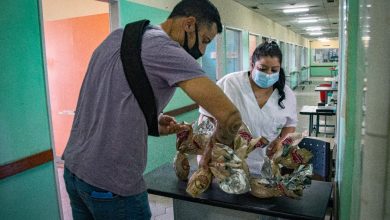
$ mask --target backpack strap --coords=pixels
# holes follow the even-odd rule
[[[141,49],[142,39],[145,29],[149,24],[150,20],[140,20],[126,25],[124,31],[122,39],[120,53],[124,71],[130,88],[136,99],[144,115],[148,128],[148,134],[154,136],[159,136],[158,125],[158,118],[155,97],[151,85],[145,72],[141,57]]]

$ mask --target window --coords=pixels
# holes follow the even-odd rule
[[[312,59],[314,64],[331,63],[337,63],[338,61],[338,48],[331,48],[327,49],[312,49]]]
[[[215,39],[209,43],[206,48],[205,54],[202,57],[202,67],[206,74],[211,80],[216,81],[217,77],[216,76],[217,54],[216,46],[217,44],[217,38],[213,38]]]
[[[288,58],[287,52],[286,43],[285,43],[281,41],[280,42],[279,46],[282,53],[282,67],[286,72],[287,68]]]
[[[284,61],[285,65],[285,69],[284,69],[286,74],[288,75],[289,74],[290,62],[290,45],[291,44],[287,43],[285,45],[284,57],[285,57]]]
[[[304,64],[307,68],[309,66],[308,57],[308,50],[309,52],[308,48],[305,47],[304,50]]]
[[[250,34],[249,35],[249,60],[251,63],[252,55],[254,51],[258,45],[259,37],[258,35]]]
[[[296,52],[295,45],[291,44],[290,45],[290,49],[291,47],[289,58],[290,56],[290,60],[289,64],[290,64],[289,68],[289,72],[291,72],[295,70],[296,66],[295,63],[296,65]]]
[[[300,46],[296,45],[295,46],[295,70],[298,71],[300,69],[301,65],[301,51]]]
[[[226,73],[230,73],[239,71],[242,69],[241,64],[241,31],[226,28],[226,33]]]
[[[300,60],[301,58],[300,62],[301,60],[300,65],[301,68],[305,66],[306,66],[305,59],[305,48],[304,47],[300,47],[301,55],[301,56]]]

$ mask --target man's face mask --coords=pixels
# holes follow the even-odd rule
[[[185,36],[183,48],[195,59],[197,60],[198,59],[203,55],[199,49],[198,29],[196,23],[195,26],[195,32],[196,38],[194,46],[190,49],[189,50],[188,43],[188,39],[187,32],[185,32]]]

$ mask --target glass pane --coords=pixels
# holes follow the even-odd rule
[[[300,59],[301,63],[300,61],[300,67],[301,69],[304,65],[305,67],[305,51],[304,47],[300,47],[300,54],[301,52],[300,56],[301,55],[300,57],[301,61]]]
[[[310,66],[309,65],[308,59],[309,61],[308,56],[309,56],[308,53],[309,52],[308,48],[305,47],[304,50],[304,62],[306,67]]]
[[[216,57],[217,59],[216,43],[217,41],[216,38],[211,42],[209,43],[207,47],[204,55],[202,58],[202,65],[203,69],[208,77],[212,80],[216,81]]]
[[[301,50],[300,52],[300,47],[296,45],[295,46],[295,56],[296,60],[295,64],[296,70],[299,70],[300,66],[300,58],[301,58],[300,54]]]
[[[249,55],[250,61],[251,63],[251,58],[253,53],[257,46],[257,40],[258,36],[250,34],[249,37]]]
[[[288,57],[286,51],[286,44],[284,42],[280,41],[280,49],[282,53],[282,67],[285,71],[286,69],[286,64],[287,66],[286,58]]]
[[[284,61],[285,65],[285,69],[284,69],[286,74],[288,75],[289,74],[290,58],[290,44],[286,43],[285,46],[285,52],[284,50],[285,54],[284,52],[285,57]]]
[[[338,61],[338,48],[331,48],[327,49],[312,49],[312,59],[314,64],[333,63],[337,63]]]
[[[242,70],[241,69],[240,62],[241,64],[240,51],[240,46],[241,48],[240,39],[240,32],[235,30],[227,29],[226,30],[226,73],[230,73],[234,72]]]
[[[295,67],[295,46],[291,44],[289,44],[290,49],[290,53],[289,55],[290,59],[289,64],[289,73],[292,72]]]

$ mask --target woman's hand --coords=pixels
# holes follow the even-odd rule
[[[267,148],[266,153],[269,158],[272,158],[276,152],[277,152],[282,149],[283,145],[282,144],[283,140],[286,138],[289,133],[294,133],[295,131],[295,127],[283,127],[280,134],[278,138],[277,138],[272,142],[271,142]]]
[[[269,158],[272,158],[275,153],[282,148],[282,143],[281,139],[278,138],[276,139],[270,143],[267,147],[266,153]]]
[[[177,133],[184,130],[188,129],[188,127],[187,126],[182,124],[178,124],[175,119],[176,118],[166,115],[162,115],[164,114],[160,115],[158,123],[159,127],[159,131],[160,135],[167,135]]]

